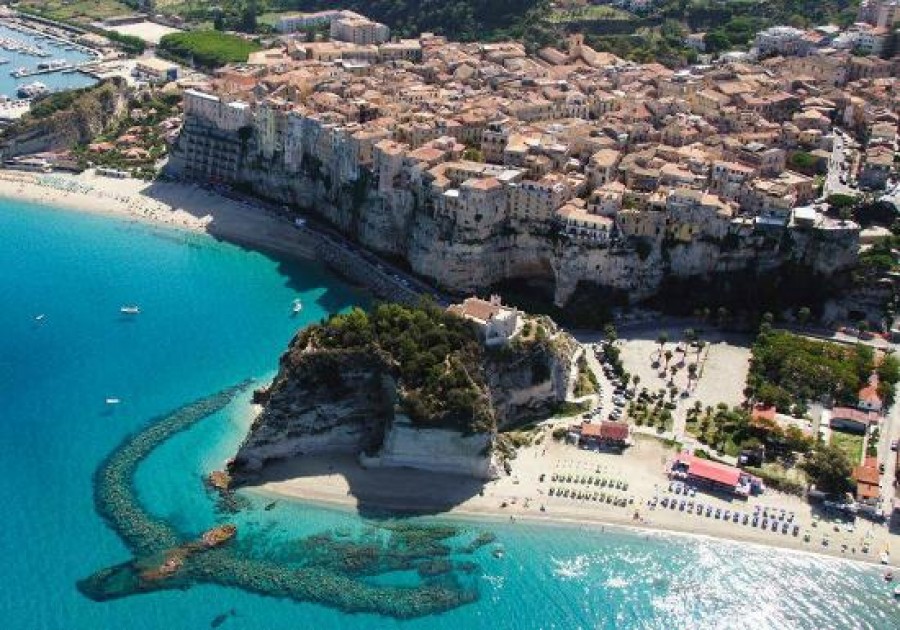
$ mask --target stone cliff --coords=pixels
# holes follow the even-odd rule
[[[256,121],[226,133],[196,117],[190,118],[171,156],[170,171],[180,176],[230,181],[278,202],[296,205],[320,216],[374,252],[406,260],[413,271],[449,291],[467,293],[520,277],[552,287],[555,304],[564,307],[580,284],[594,285],[628,296],[632,303],[654,297],[668,280],[703,279],[732,271],[767,272],[789,263],[807,267],[811,273],[826,275],[851,268],[856,260],[859,233],[855,226],[833,227],[781,225],[775,228],[755,225],[752,219],[705,216],[691,209],[676,213],[645,213],[659,215],[660,227],[650,234],[617,226],[608,238],[600,239],[568,230],[550,216],[533,216],[516,210],[511,202],[485,208],[481,197],[464,200],[466,182],[454,182],[451,197],[431,179],[436,176],[418,167],[394,168],[387,156],[378,163],[359,163],[359,150],[323,125],[306,118],[290,158],[287,150],[267,150]],[[472,172],[486,165],[463,163]]]
[[[577,343],[543,317],[526,326],[530,336],[520,335],[503,348],[483,349],[470,322],[432,307],[410,308],[394,304],[377,306],[370,315],[359,311],[333,317],[298,334],[281,360],[279,372],[268,388],[257,392],[257,401],[264,405],[228,469],[237,483],[250,481],[271,460],[321,453],[346,453],[358,455],[365,466],[404,467],[489,478],[499,474],[492,446],[498,430],[547,412],[566,397],[572,375]]]
[[[30,112],[3,131],[2,157],[6,159],[33,153],[70,149],[79,144],[85,144],[106,131],[127,112],[127,85],[123,79],[108,79],[90,88],[52,94],[37,101]]]

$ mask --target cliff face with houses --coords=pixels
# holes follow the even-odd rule
[[[577,342],[544,317],[523,326],[520,313],[506,309],[511,322],[494,344],[485,335],[485,323],[471,320],[466,313],[444,314],[396,305],[381,305],[368,315],[360,312],[305,329],[292,342],[281,359],[279,372],[271,384],[255,394],[263,407],[231,463],[229,472],[238,483],[251,481],[268,463],[287,458],[336,453],[352,454],[368,467],[404,467],[489,478],[500,471],[493,447],[498,430],[548,412],[566,398],[574,376]],[[378,330],[402,320],[402,330],[422,329],[423,350],[409,351],[408,344],[416,344],[416,332],[394,346],[393,341],[400,335],[391,333],[381,341],[360,330]],[[436,384],[437,390],[417,379],[430,352],[437,352],[433,368],[442,371],[458,363],[460,372],[443,374],[440,382],[457,381],[451,386]],[[481,302],[484,312],[499,312],[501,307]],[[458,334],[442,341],[441,334],[450,327]],[[357,322],[374,321],[371,329]],[[462,401],[456,412],[451,409],[455,401]]]
[[[481,132],[481,146],[489,163],[465,159],[466,145],[449,135],[412,145],[378,134],[362,137],[359,129],[329,122],[327,116],[308,116],[267,104],[228,103],[213,96],[187,91],[185,101],[186,124],[172,154],[170,170],[182,176],[232,182],[261,195],[315,213],[375,252],[404,258],[417,273],[454,292],[469,292],[511,279],[539,280],[553,287],[555,303],[564,305],[581,282],[625,293],[634,301],[652,297],[668,278],[705,278],[737,270],[766,272],[790,262],[808,269],[811,274],[829,275],[849,268],[856,262],[858,227],[817,217],[794,217],[792,204],[812,198],[812,180],[787,172],[756,185],[738,164],[734,172],[727,161],[702,176],[680,167],[666,170],[681,154],[670,147],[626,151],[583,149],[580,154],[570,154],[544,176],[536,178],[531,167],[517,166],[506,154],[517,140],[503,124],[489,125]],[[756,216],[734,214],[738,198],[745,207],[756,207]],[[577,173],[564,170],[579,155],[587,166]],[[769,159],[767,151],[753,147],[753,159]],[[489,154],[496,142],[507,151]],[[658,185],[666,177],[673,178],[670,186]],[[543,148],[551,158],[555,145]]]

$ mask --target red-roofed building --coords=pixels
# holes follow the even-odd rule
[[[878,503],[881,494],[879,485],[880,477],[877,465],[877,459],[874,457],[867,457],[864,464],[853,468],[852,477],[857,483],[856,497],[857,501],[864,504],[875,505]]]
[[[580,445],[589,446],[614,446],[623,447],[628,445],[630,441],[630,427],[627,423],[605,420],[598,423],[583,423],[573,431],[577,437]]]
[[[883,406],[883,402],[878,394],[879,379],[877,373],[873,373],[870,377],[868,384],[859,391],[857,407],[864,411],[881,412]]]
[[[832,429],[844,429],[859,433],[865,433],[872,424],[876,425],[880,423],[881,417],[877,413],[842,407],[835,407],[831,412],[830,425]]]
[[[748,495],[750,490],[750,476],[738,468],[717,462],[697,457],[691,454],[678,454],[672,466],[670,476],[686,480],[695,484],[744,496]]]

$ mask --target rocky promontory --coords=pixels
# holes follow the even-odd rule
[[[228,469],[237,485],[253,480],[269,461],[325,453],[357,454],[364,466],[404,467],[490,478],[498,475],[494,444],[498,429],[547,413],[566,398],[578,344],[546,318],[530,320],[502,345],[484,345],[475,323],[432,305],[411,307],[384,303],[367,312],[357,308],[299,332],[281,359],[279,372],[269,387],[257,392],[256,400],[264,406]]]

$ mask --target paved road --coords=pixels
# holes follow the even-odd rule
[[[895,398],[899,401],[893,405],[882,426],[879,447],[878,461],[885,464],[885,471],[882,477],[882,493],[883,509],[889,514],[891,509],[896,490],[894,486],[895,479],[896,453],[890,450],[890,443],[894,440],[900,440],[900,384],[895,389]]]
[[[833,150],[828,165],[828,169],[823,187],[823,195],[826,199],[831,194],[839,194],[858,195],[860,191],[840,181],[842,176],[848,184],[853,179],[856,151],[848,138],[836,130],[834,134]],[[845,166],[845,161],[850,164]]]

